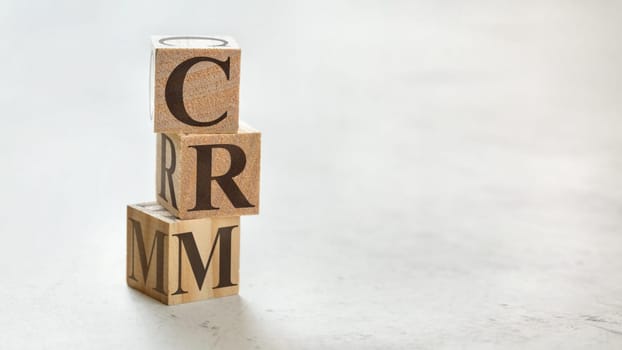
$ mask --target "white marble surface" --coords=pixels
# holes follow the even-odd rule
[[[622,57],[620,2],[515,1],[429,2],[402,1],[228,2],[85,2],[3,1],[0,16],[2,82],[0,86],[2,183],[0,265],[0,345],[7,349],[75,348],[214,349],[398,349],[486,348],[495,349],[618,349],[622,347]],[[154,199],[155,139],[148,122],[148,34],[232,33],[243,47],[241,116],[263,132],[262,215],[243,218],[240,296],[167,308],[125,286],[125,204]]]

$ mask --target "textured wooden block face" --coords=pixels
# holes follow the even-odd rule
[[[238,127],[239,111],[240,58],[241,51],[236,42],[230,37],[169,37],[160,36],[152,38],[153,47],[152,56],[152,103],[155,132],[178,133],[234,133]]]
[[[163,134],[157,135],[157,156],[156,189],[158,202],[176,216],[183,219],[219,216],[234,216],[258,214],[259,208],[260,152],[260,133],[242,123],[236,134],[215,134],[189,135]]]
[[[128,285],[166,304],[176,304],[212,298],[238,294],[240,236],[239,217],[225,217],[188,220],[178,220],[156,202],[127,206],[127,265],[126,278]]]

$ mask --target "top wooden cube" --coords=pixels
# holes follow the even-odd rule
[[[158,133],[190,133],[195,134],[234,133],[238,130],[239,108],[240,61],[241,50],[233,38],[220,36],[153,36],[152,40],[151,85],[152,113],[154,121],[154,131]]]

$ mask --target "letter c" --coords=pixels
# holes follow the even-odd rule
[[[226,61],[222,61],[209,57],[194,57],[182,62],[172,71],[167,81],[165,89],[165,100],[170,111],[176,119],[188,125],[201,127],[215,125],[223,120],[228,116],[226,111],[219,117],[213,120],[203,122],[193,119],[188,113],[185,107],[183,99],[183,87],[185,78],[191,67],[200,62],[206,61],[216,64],[225,74],[228,81],[230,78],[230,56]]]

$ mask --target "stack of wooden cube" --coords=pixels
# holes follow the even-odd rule
[[[166,304],[175,304],[236,294],[239,289],[240,215],[259,214],[260,133],[239,121],[240,48],[231,37],[168,36],[152,38],[152,80],[151,85],[152,113],[157,140],[156,175],[156,202],[128,205],[127,210],[127,281],[128,285]]]

